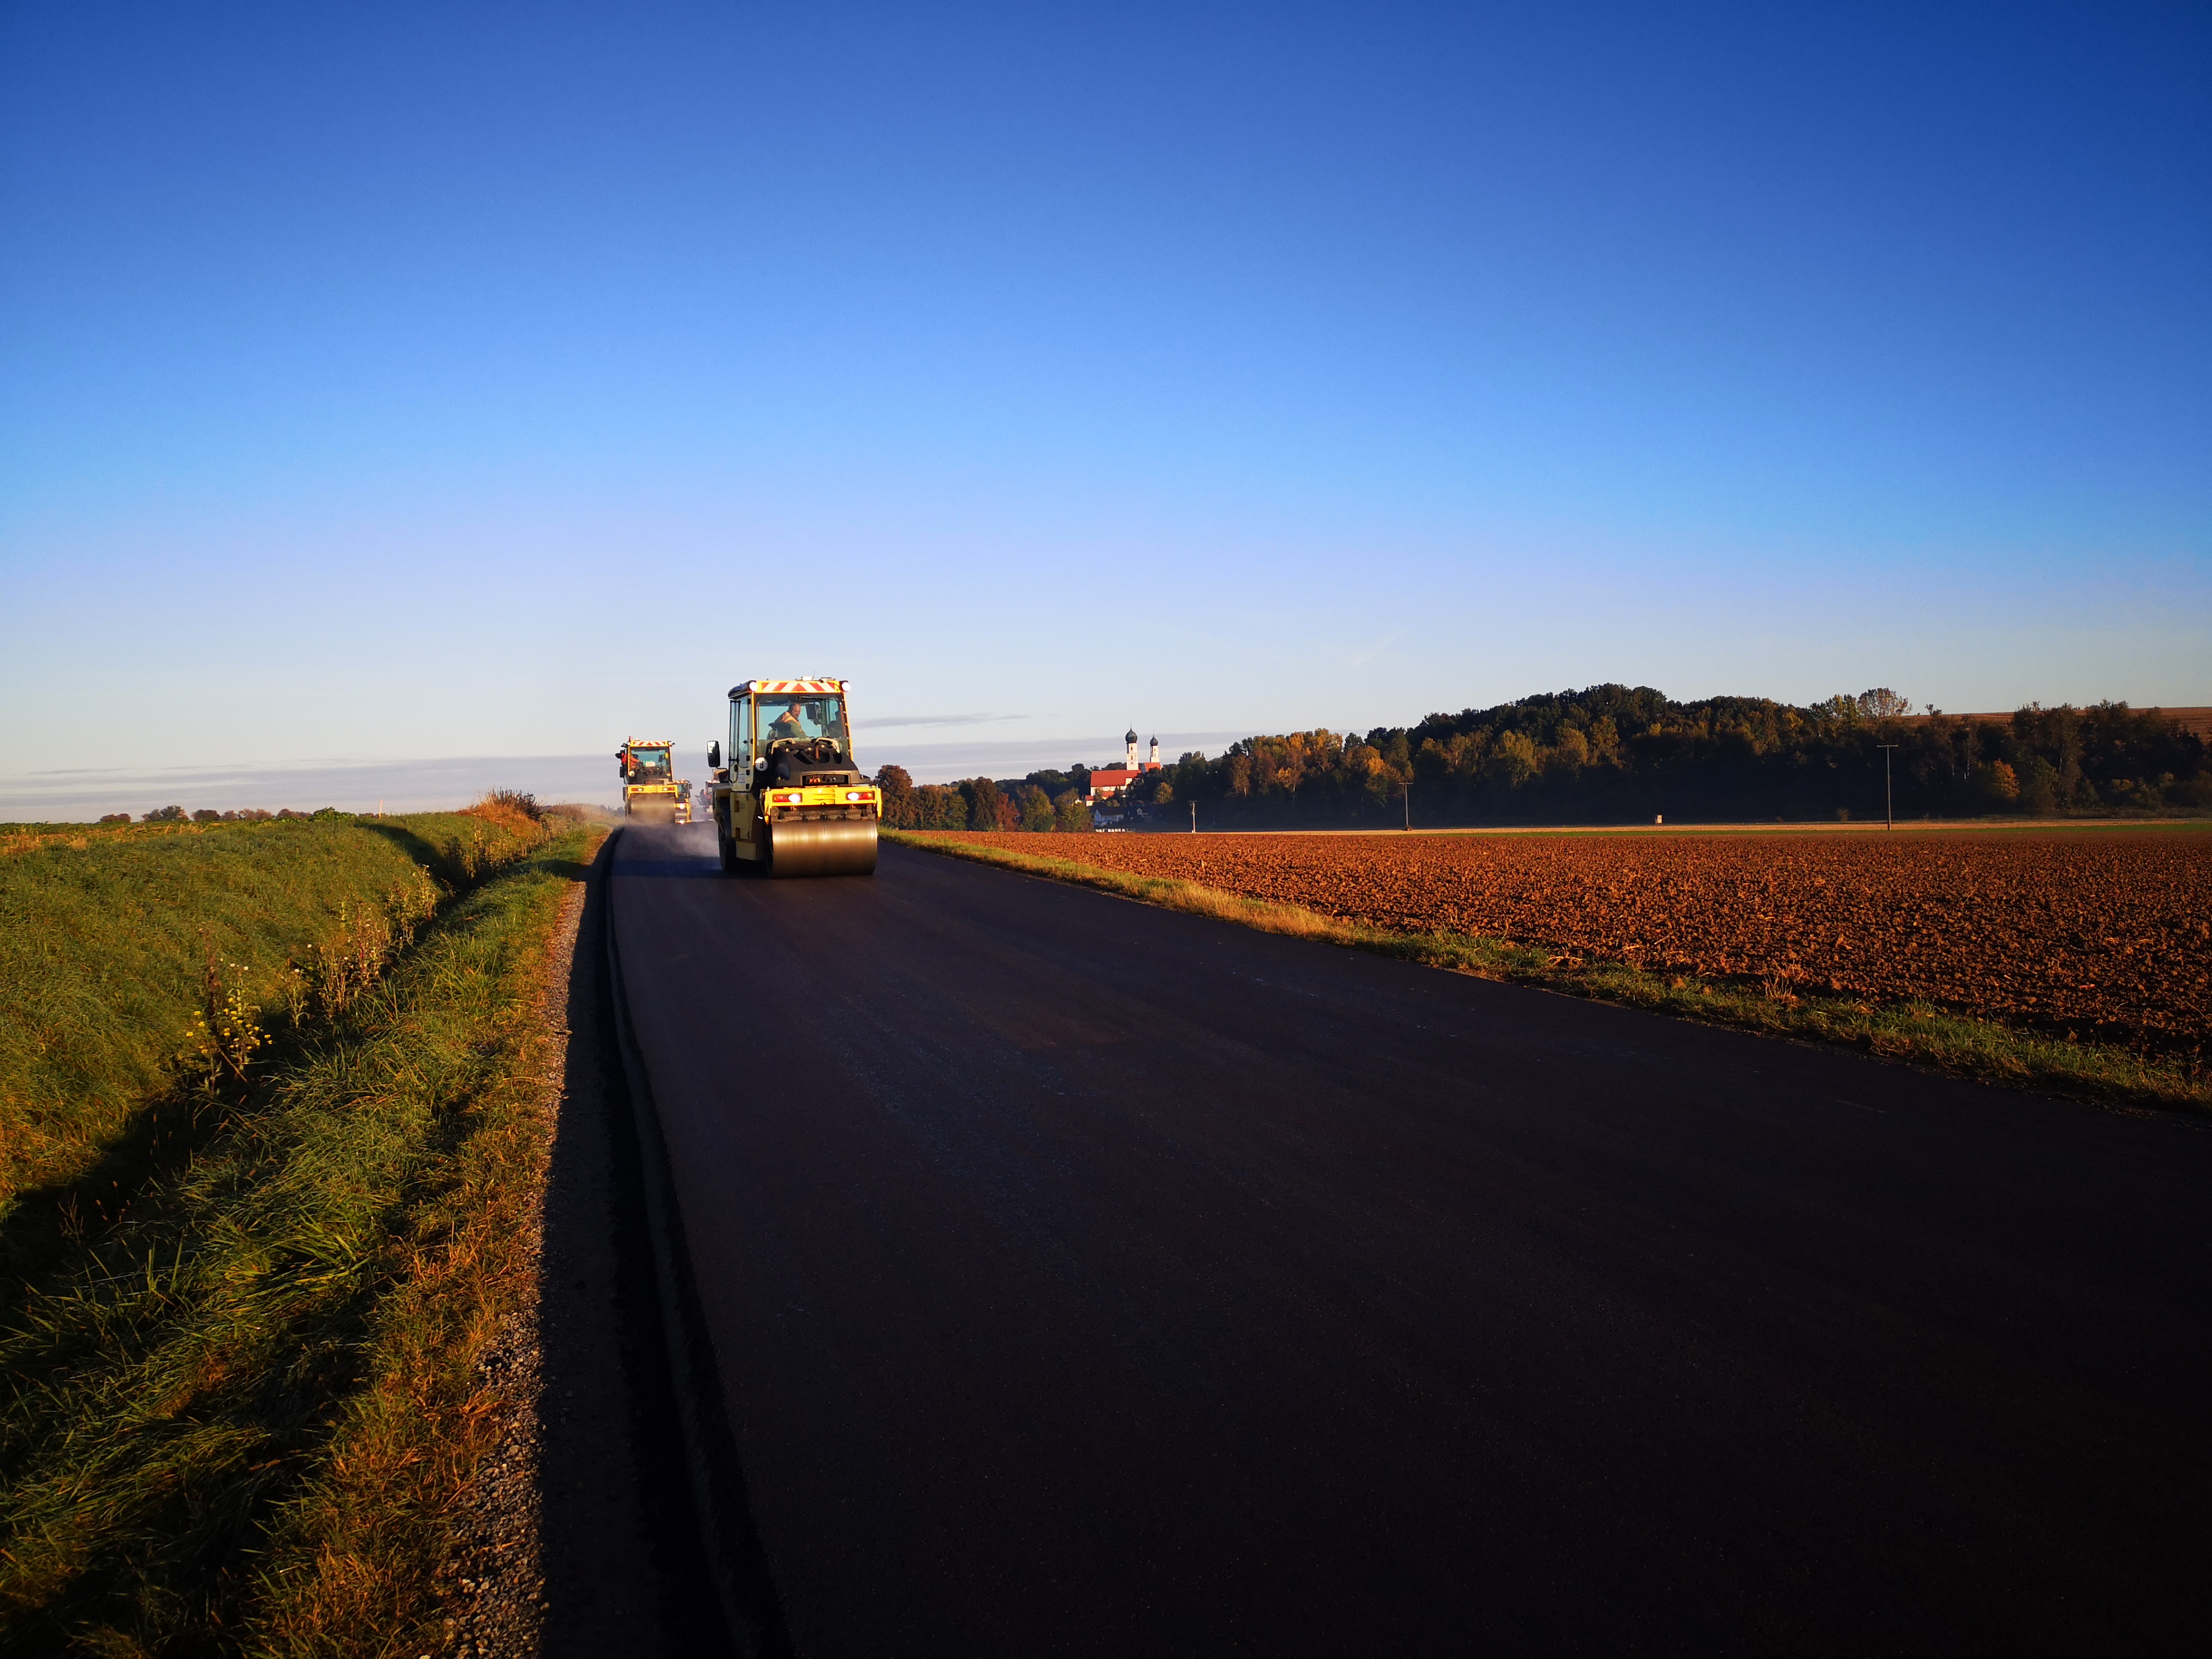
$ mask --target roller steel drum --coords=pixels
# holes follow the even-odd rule
[[[878,828],[874,820],[862,821],[778,821],[770,826],[769,871],[775,878],[872,874],[877,864]]]

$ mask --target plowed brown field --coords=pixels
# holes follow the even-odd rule
[[[1176,878],[1398,932],[1446,931],[1559,947],[1661,970],[1736,977],[1886,1001],[1918,1000],[2004,1021],[2201,1053],[2212,1032],[2212,833],[2181,831],[1629,836],[1158,836],[974,835],[957,838],[1143,875]]]

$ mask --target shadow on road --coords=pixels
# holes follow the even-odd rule
[[[604,856],[590,883],[570,986],[564,1097],[548,1179],[540,1306],[543,1379],[540,1475],[542,1561],[551,1605],[542,1639],[544,1659],[601,1659],[604,1655],[704,1656],[732,1652],[696,1528],[680,1434],[670,1403],[671,1382],[645,1218],[639,1156],[614,1029],[605,955],[606,899]]]

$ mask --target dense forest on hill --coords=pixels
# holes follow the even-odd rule
[[[1129,799],[1163,817],[1194,801],[1207,828],[1331,827],[1402,821],[1407,786],[1415,823],[1621,823],[1880,818],[1884,811],[1884,745],[1892,745],[1891,776],[1899,817],[2132,812],[2212,807],[2205,741],[2161,713],[2116,703],[2019,709],[2008,722],[1910,711],[1905,700],[1884,688],[1804,707],[1743,696],[1677,702],[1652,689],[1605,684],[1346,735],[1322,730],[1244,738],[1217,757],[1189,753],[1136,785]],[[900,773],[886,802],[887,821],[918,827],[1073,828],[1084,768],[1013,780],[915,788]]]

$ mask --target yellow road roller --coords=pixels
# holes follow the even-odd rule
[[[679,798],[678,784],[673,775],[672,744],[632,738],[616,751],[623,782],[623,809],[627,815],[669,822],[676,821]]]
[[[876,866],[881,794],[858,769],[850,733],[845,683],[836,679],[749,680],[731,688],[726,755],[720,740],[710,746],[711,797],[721,865],[725,872],[751,872],[781,877],[872,874]]]

